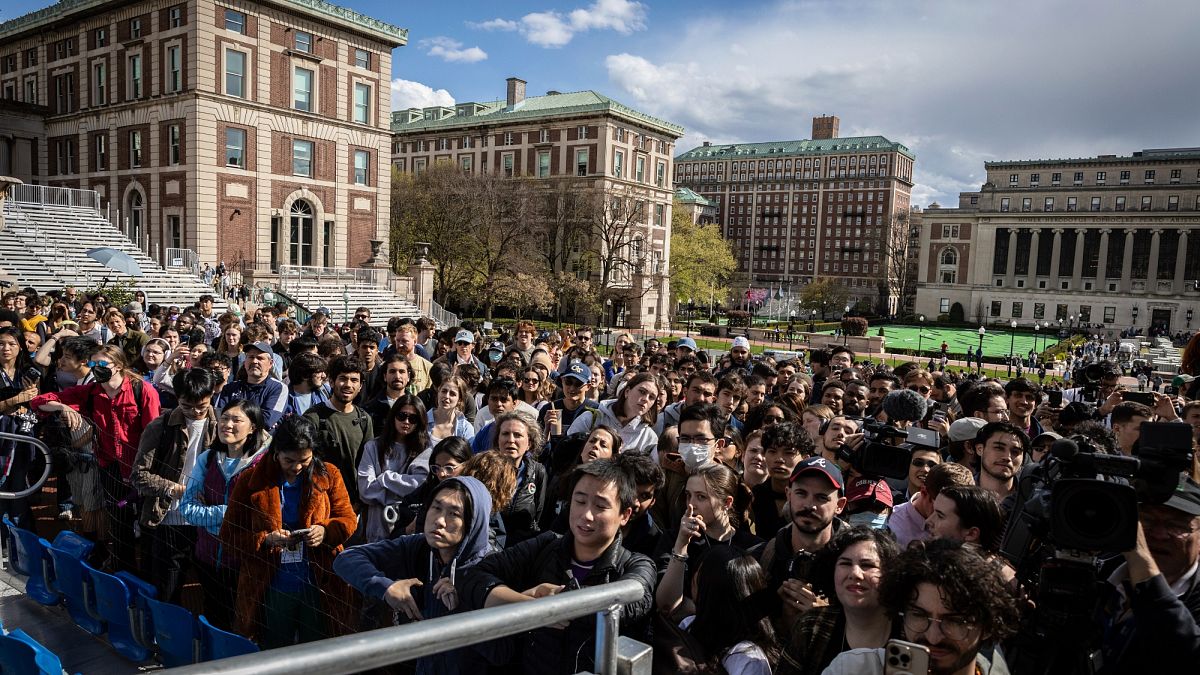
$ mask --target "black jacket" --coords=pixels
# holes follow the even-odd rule
[[[1103,666],[1101,671],[1104,675],[1148,672],[1148,668],[1156,672],[1193,672],[1200,659],[1200,572],[1196,572],[1182,595],[1176,596],[1161,574],[1137,585],[1125,585],[1133,615],[1114,625],[1110,620],[1104,625]],[[1110,586],[1112,594],[1105,606],[1107,617],[1117,616],[1121,607],[1121,596]]]
[[[547,500],[548,482],[546,468],[528,453],[523,458],[519,469],[520,475],[516,492],[510,502],[501,513],[507,535],[506,548],[536,536],[540,531],[539,525]]]
[[[459,595],[467,610],[482,608],[489,594],[496,586],[503,585],[520,592],[544,583],[572,586],[574,581],[571,571],[573,536],[547,532],[486,558],[463,574]],[[591,615],[573,620],[566,629],[541,628],[517,637],[515,663],[520,673],[536,675],[566,674],[592,670],[594,656],[595,616]],[[656,578],[654,565],[648,557],[625,550],[619,537],[594,564],[589,574],[579,585],[596,586],[623,579],[635,579],[643,586],[644,592],[640,599],[623,607],[621,615],[621,634],[637,633],[652,610]]]

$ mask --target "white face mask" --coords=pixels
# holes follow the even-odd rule
[[[873,529],[884,529],[888,517],[882,514],[876,514],[868,511],[853,514],[848,517],[848,522],[853,526],[867,526]]]
[[[681,443],[679,446],[679,453],[683,461],[689,472],[694,472],[705,465],[711,463],[712,459],[712,454],[707,444],[691,443]]]

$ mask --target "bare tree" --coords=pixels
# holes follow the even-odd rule
[[[451,295],[464,293],[473,273],[469,262],[473,256],[472,241],[466,236],[474,205],[467,197],[471,190],[472,178],[449,165],[435,165],[417,176],[393,171],[390,246],[390,259],[397,273],[406,274],[405,262],[410,256],[416,242],[430,243],[429,259],[435,268],[435,295],[439,303],[445,305]]]
[[[607,190],[593,189],[590,203],[590,231],[591,241],[584,254],[591,270],[598,303],[602,306],[643,296],[654,287],[647,281],[661,272],[663,263],[652,250],[651,242],[647,241],[649,219],[654,216],[648,193],[630,186],[624,186]]]
[[[472,190],[467,197],[473,206],[473,218],[463,237],[471,241],[473,252],[469,264],[473,272],[471,285],[473,298],[484,308],[486,318],[491,319],[495,307],[501,296],[500,290],[506,278],[522,273],[538,273],[541,269],[536,253],[539,242],[529,224],[538,220],[539,199],[534,186],[524,179],[510,179],[490,174],[471,177]]]
[[[896,298],[896,314],[905,313],[911,299],[915,296],[917,271],[916,256],[917,252],[913,244],[909,212],[895,213],[886,225],[887,230],[881,240],[882,246],[881,254],[883,275],[878,282],[878,296],[876,312],[882,315],[890,314],[890,300]]]

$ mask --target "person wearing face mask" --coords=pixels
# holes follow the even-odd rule
[[[873,529],[883,529],[891,512],[893,504],[893,493],[886,481],[860,476],[847,482],[845,520],[851,525],[869,527]]]
[[[657,559],[659,582],[655,597],[659,612],[678,620],[696,613],[691,593],[693,566],[688,565],[689,560],[696,560],[707,550],[715,546],[728,545],[746,552],[763,542],[749,531],[751,493],[732,470],[724,465],[709,463],[696,471],[688,480],[685,488],[686,508],[678,527],[661,538]]]
[[[178,509],[187,524],[196,527],[195,557],[194,562],[202,592],[204,615],[216,626],[224,630],[233,630],[234,597],[237,586],[240,558],[236,551],[221,545],[219,538],[220,530],[235,480],[254,465],[263,456],[272,439],[265,431],[261,409],[251,401],[241,400],[232,403],[222,411],[216,423],[216,440],[197,458],[185,484],[186,488]]]
[[[462,574],[494,551],[488,540],[488,522],[492,507],[492,499],[485,485],[473,477],[452,477],[439,483],[431,493],[421,532],[346,549],[334,561],[334,572],[368,599],[388,609],[399,623],[445,616],[463,609],[457,588]],[[419,675],[453,675],[464,671],[460,662],[461,651],[451,650],[417,660],[415,667]]]
[[[178,604],[185,574],[191,563],[197,535],[196,528],[186,523],[179,508],[186,489],[186,480],[193,472],[199,455],[214,442],[217,436],[216,414],[212,406],[212,374],[196,367],[175,374],[172,385],[179,399],[178,406],[165,412],[148,426],[142,436],[131,476],[132,485],[143,498],[140,523],[143,533],[149,533],[151,541],[150,578],[158,589],[158,599]]]

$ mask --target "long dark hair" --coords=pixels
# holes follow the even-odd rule
[[[779,652],[773,628],[764,607],[749,600],[767,588],[767,578],[763,569],[755,559],[738,548],[731,546],[718,546],[709,548],[700,560],[696,578],[695,618],[688,630],[707,649],[710,662],[719,663],[732,647],[744,640],[751,641],[763,650],[772,664],[776,662]]]
[[[13,327],[4,327],[0,329],[0,336],[7,335],[13,337],[17,344],[16,356],[13,364],[14,370],[14,386],[20,388],[23,376],[30,368],[33,364],[26,350],[23,333],[19,328]]]
[[[823,592],[832,604],[839,605],[834,582],[834,576],[838,558],[850,547],[861,542],[873,542],[880,561],[881,570],[885,575],[893,568],[894,562],[901,550],[893,535],[887,530],[879,530],[865,526],[842,528],[833,537],[828,544],[817,552],[813,564],[811,577],[815,588]]]
[[[228,410],[240,409],[248,418],[252,426],[252,430],[246,441],[242,451],[244,457],[251,457],[261,448],[262,438],[260,432],[264,428],[265,423],[261,407],[254,401],[246,399],[240,399],[229,402],[222,410],[222,414]],[[218,436],[213,443],[212,450],[227,454],[227,450],[225,445]]]
[[[428,444],[427,427],[427,418],[425,406],[417,396],[407,393],[394,402],[385,417],[376,442],[376,448],[379,466],[384,468],[386,458],[394,443],[401,441],[405,448],[405,458],[402,470],[407,470],[414,458],[424,452]],[[410,406],[415,410],[418,418],[413,431],[406,438],[397,438],[395,420],[401,408]]]
[[[321,475],[329,475],[325,465],[315,450],[316,444],[317,428],[315,423],[306,417],[293,415],[284,418],[279,424],[274,432],[271,447],[271,452],[276,463],[279,454],[289,452],[296,452],[308,449],[314,450],[312,460],[308,467],[302,475],[303,480],[311,481],[313,473]]]

